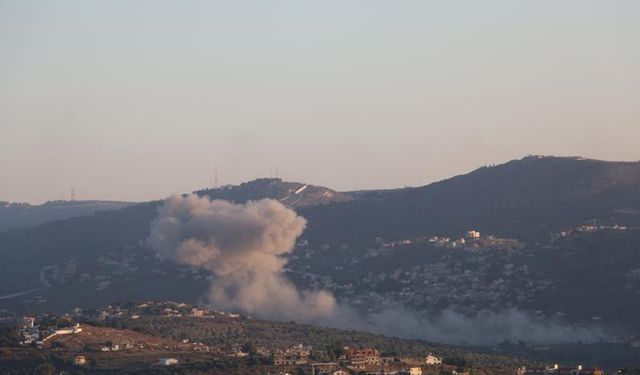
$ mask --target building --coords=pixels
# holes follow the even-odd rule
[[[201,310],[197,308],[192,308],[191,312],[191,316],[196,317],[203,317],[204,315],[204,310]]]
[[[311,355],[312,347],[301,344],[290,348],[283,352],[279,352],[274,354],[274,365],[280,366],[283,365],[304,365],[308,363],[310,355]]]
[[[379,355],[378,351],[374,349],[356,349],[358,350],[349,351],[347,357],[349,360],[349,364],[348,368],[357,371],[361,371],[369,369],[373,366],[378,366],[382,365],[382,360]]]
[[[429,353],[425,358],[425,363],[428,365],[440,365],[442,364],[442,360],[441,358],[436,356],[431,353]]]
[[[378,350],[370,348],[366,348],[358,349],[350,348],[347,352],[347,357],[349,360],[352,367],[357,368],[363,368],[367,366],[376,365],[381,365],[382,361]]]
[[[480,232],[479,232],[475,230],[471,230],[467,232],[466,231],[465,237],[468,239],[476,239],[480,238]]]
[[[73,363],[77,366],[84,366],[87,362],[86,357],[80,355],[75,357]]]
[[[273,359],[274,365],[279,366],[303,365],[306,365],[308,362],[308,357],[301,357],[294,354],[288,353],[276,353]]]
[[[39,341],[40,337],[40,332],[37,326],[33,328],[27,328],[20,330],[20,333],[23,339],[20,342],[21,345],[27,345],[35,343]]]
[[[325,362],[321,363],[312,363],[310,364],[311,368],[311,374],[315,375],[318,374],[332,374],[335,370],[339,368],[338,364],[334,362]]]
[[[263,357],[267,357],[271,356],[271,352],[268,348],[261,346],[256,348],[256,354]]]
[[[331,375],[350,375],[350,373],[342,369],[338,369],[340,370],[337,370],[331,373]]]
[[[557,363],[552,366],[543,367],[537,368],[529,368],[523,367],[517,370],[518,375],[605,375],[604,371],[598,368],[583,368],[580,364],[576,367],[560,367]]]
[[[81,329],[80,324],[76,324],[75,326],[66,328],[56,329],[54,334],[59,335],[74,334],[82,332],[82,327]]]
[[[30,317],[27,316],[23,317],[24,324],[24,328],[34,328],[36,319],[35,317]]]
[[[410,367],[408,373],[408,375],[422,375],[422,371],[421,367]]]
[[[178,364],[178,360],[174,358],[160,358],[159,360],[159,364],[165,366],[177,365]]]

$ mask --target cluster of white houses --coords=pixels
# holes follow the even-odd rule
[[[466,244],[467,241],[472,240],[477,240],[481,238],[481,232],[474,230],[469,230],[463,234],[463,236],[457,239],[452,239],[445,236],[436,236],[418,237],[409,239],[405,239],[388,242],[383,242],[382,239],[377,239],[380,241],[383,248],[392,248],[398,246],[403,246],[422,243],[429,243],[438,247],[443,247],[452,248],[461,247]]]
[[[43,345],[48,340],[55,336],[62,335],[76,334],[81,332],[82,330],[79,324],[69,327],[59,328],[53,327],[43,328],[38,324],[36,324],[36,318],[27,316],[28,317],[23,317],[23,323],[22,327],[19,331],[21,338],[20,345],[31,345],[29,344]]]
[[[276,352],[273,357],[274,366],[305,366],[310,368],[312,374],[317,375],[343,375],[348,374],[352,371],[362,372],[372,374],[395,374],[422,375],[422,366],[436,366],[442,364],[442,359],[430,353],[425,357],[420,359],[412,358],[407,358],[399,360],[394,357],[382,357],[379,351],[373,348],[355,348],[345,347],[344,354],[338,358],[339,362],[325,362],[321,363],[313,362],[310,360],[312,349],[310,346],[299,344],[284,351]]]
[[[516,370],[516,375],[605,375],[605,371],[601,369],[597,368],[584,368],[583,366],[579,365],[575,367],[565,367],[555,364],[551,366],[541,367],[528,368],[524,366]]]

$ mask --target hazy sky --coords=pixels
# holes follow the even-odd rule
[[[282,178],[325,185],[339,190],[425,184],[487,164],[499,163],[529,154],[579,155],[612,160],[640,160],[640,1],[537,0],[525,1],[326,1],[56,1],[0,0],[0,200],[39,202],[66,196],[73,185],[79,198],[145,200],[209,186],[216,165],[223,183],[236,183],[270,174],[277,167]]]

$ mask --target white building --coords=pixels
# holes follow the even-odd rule
[[[475,239],[480,238],[480,232],[479,232],[475,230],[471,230],[466,233],[466,238],[471,239]]]
[[[191,316],[196,317],[203,317],[204,315],[204,310],[201,310],[197,308],[192,308],[191,312]]]
[[[82,332],[82,327],[79,326],[81,325],[77,323],[75,326],[66,328],[58,329],[55,332],[55,334],[59,335],[74,334]]]
[[[410,367],[409,370],[408,374],[411,375],[422,375],[422,371],[421,367]]]
[[[34,328],[35,326],[35,322],[36,318],[34,317],[29,317],[25,316],[24,318],[23,316],[24,323],[24,327],[27,328]]]
[[[160,358],[159,360],[159,364],[165,366],[177,365],[178,364],[178,360],[174,358]]]
[[[440,365],[442,364],[442,360],[441,358],[436,356],[431,353],[425,357],[425,363],[428,365]]]

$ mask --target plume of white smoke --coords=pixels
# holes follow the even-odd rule
[[[217,276],[212,283],[209,293],[210,302],[220,308],[237,310],[267,318],[288,319],[301,318],[307,321],[315,321],[329,318],[335,313],[336,303],[332,295],[323,291],[298,291],[282,274],[285,261],[281,255],[291,252],[297,238],[303,232],[307,221],[275,200],[251,201],[245,204],[234,204],[229,202],[190,195],[185,197],[175,196],[168,198],[159,210],[159,215],[152,223],[147,244],[162,258],[192,266],[203,267]]]
[[[216,277],[212,282],[208,295],[210,302],[218,308],[238,310],[268,319],[309,322],[346,329],[356,329],[408,338],[413,338],[455,344],[494,344],[503,340],[539,343],[593,342],[609,340],[611,336],[601,328],[572,326],[558,321],[541,321],[515,308],[497,312],[483,312],[471,317],[449,310],[426,316],[399,308],[387,308],[363,317],[347,305],[338,306],[332,294],[322,291],[298,291],[292,283],[282,275],[286,260],[281,256],[292,251],[296,240],[306,227],[306,220],[275,200],[264,200],[238,204],[191,195],[169,197],[159,211],[159,216],[153,221],[147,244],[162,258],[192,266],[202,267],[212,272]]]

